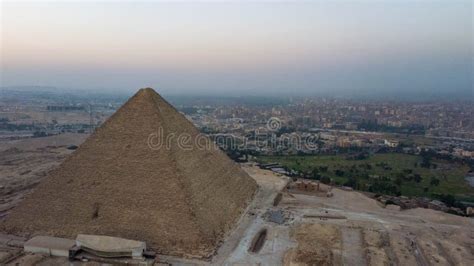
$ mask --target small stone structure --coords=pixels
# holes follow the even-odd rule
[[[114,237],[97,235],[87,235],[79,234],[77,237],[75,242],[77,247],[86,251],[92,254],[103,257],[126,257],[141,258],[143,257],[143,253],[146,249],[146,245],[145,242]]]
[[[320,191],[320,186],[319,182],[309,181],[297,181],[295,182],[295,186],[298,190],[305,191]]]
[[[75,246],[75,241],[70,239],[56,237],[44,236],[36,236],[24,243],[24,248],[25,252],[29,252],[33,253],[44,254],[52,256],[69,257],[69,250]]]

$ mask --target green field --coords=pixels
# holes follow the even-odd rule
[[[461,200],[474,202],[474,189],[463,179],[470,168],[466,165],[433,159],[432,162],[433,166],[429,168],[421,167],[422,156],[396,153],[370,155],[367,159],[358,160],[349,158],[345,155],[287,156],[258,156],[257,161],[261,163],[278,163],[290,169],[305,173],[306,177],[318,179],[329,177],[335,183],[341,185],[349,185],[357,189],[386,194],[399,194],[409,196],[424,196],[431,197],[435,194],[450,194]]]

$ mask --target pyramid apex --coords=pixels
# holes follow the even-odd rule
[[[153,88],[149,87],[144,87],[146,88],[140,88],[138,92],[136,93],[144,93],[148,92],[148,93],[152,92],[150,93],[157,93]]]
[[[160,96],[161,97],[153,88],[149,87],[144,87],[146,88],[140,88],[135,94],[135,96],[138,96],[140,98],[151,98],[156,96]]]

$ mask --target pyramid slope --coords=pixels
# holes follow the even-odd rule
[[[99,234],[141,240],[162,254],[202,257],[209,256],[214,250],[217,244],[235,223],[251,199],[257,187],[255,181],[218,149],[200,149],[195,146],[190,150],[180,148],[176,141],[171,141],[169,146],[151,150],[148,144],[148,137],[162,128],[164,136],[185,134],[194,138],[200,133],[188,120],[151,89],[141,89],[92,135],[36,188],[34,192],[17,206],[2,225],[4,230],[11,233],[25,233],[44,234],[66,237],[74,237],[78,234]]]

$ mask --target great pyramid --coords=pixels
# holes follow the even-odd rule
[[[69,157],[56,169],[27,197],[11,213],[3,223],[3,230],[10,233],[35,235],[42,234],[73,238],[78,234],[100,234],[144,241],[159,253],[189,257],[208,257],[214,252],[217,245],[238,220],[252,198],[257,188],[256,182],[214,145],[205,149],[194,142],[192,148],[179,146],[177,141],[169,141],[170,146],[150,149],[149,136],[158,133],[161,127],[163,136],[186,134],[196,139],[199,133],[196,127],[151,88],[141,89],[98,129]]]

